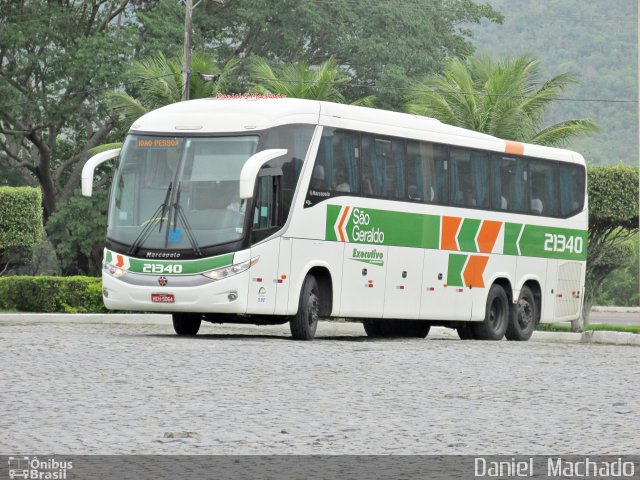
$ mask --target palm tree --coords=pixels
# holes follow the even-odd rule
[[[130,123],[142,115],[157,108],[180,101],[183,87],[182,62],[180,58],[168,59],[161,53],[133,63],[127,75],[135,89],[135,96],[123,91],[110,92],[107,96],[110,105],[115,112],[124,116],[124,120]],[[225,88],[231,74],[238,66],[239,62],[235,59],[230,60],[221,69],[206,56],[200,53],[192,54],[191,68],[193,73],[190,78],[189,87],[189,98],[195,99],[211,97]],[[200,73],[219,75],[218,79],[214,82],[202,79]]]
[[[442,74],[434,75],[415,85],[410,91],[412,100],[406,104],[406,112],[433,117],[445,123],[489,134],[504,139],[550,146],[563,146],[574,137],[598,132],[597,124],[591,119],[568,120],[544,127],[544,114],[552,102],[558,98],[568,85],[576,82],[575,77],[568,73],[563,73],[541,83],[539,62],[530,56],[523,56],[496,61],[483,57],[477,57],[466,62],[458,59],[449,60]]]
[[[272,68],[265,59],[258,57],[252,57],[249,64],[249,73],[255,84],[251,92],[262,94],[279,94],[287,97],[319,100],[340,103],[349,103],[337,87],[349,81],[348,75],[343,72],[333,57],[330,58],[317,67],[308,65],[304,61],[279,68]],[[372,106],[375,96],[368,96],[357,100],[351,104],[365,106]]]

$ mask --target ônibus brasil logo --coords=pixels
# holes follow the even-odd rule
[[[11,480],[19,478],[25,479],[44,480],[63,480],[67,479],[67,471],[73,468],[73,461],[60,461],[53,458],[43,458],[25,456],[19,457],[10,456],[8,459],[9,471],[9,477]]]
[[[338,241],[347,242],[377,244],[383,244],[385,235],[381,229],[371,224],[371,216],[366,210],[359,208],[352,208],[349,206],[343,206],[338,215],[337,220],[333,227]]]

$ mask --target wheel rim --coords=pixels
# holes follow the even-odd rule
[[[533,321],[533,311],[532,307],[530,303],[527,298],[523,298],[519,300],[518,307],[518,312],[517,317],[518,323],[522,329],[526,329]]]

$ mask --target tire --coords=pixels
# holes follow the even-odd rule
[[[457,327],[457,331],[458,335],[461,340],[474,340],[476,339],[472,326],[470,322],[466,322],[461,326]]]
[[[201,325],[202,320],[202,316],[199,314],[177,314],[173,313],[172,316],[174,330],[177,335],[186,336],[193,336],[197,334]]]
[[[363,324],[365,331],[369,337],[376,338],[391,338],[395,337],[416,338],[425,338],[428,334],[430,330],[430,323],[425,321],[411,320],[364,320]]]
[[[482,322],[473,322],[472,328],[475,338],[481,340],[491,340],[495,341],[500,340],[504,337],[509,323],[510,313],[510,305],[505,290],[499,285],[495,284],[490,287],[486,305],[485,318]]]
[[[505,335],[508,340],[519,341],[526,341],[530,339],[535,328],[538,316],[537,307],[533,293],[527,286],[523,286],[519,296],[518,303],[513,310],[507,330]]]
[[[320,312],[320,301],[319,290],[316,278],[312,275],[307,275],[303,283],[300,298],[298,310],[295,316],[290,319],[290,328],[292,336],[295,340],[313,340],[317,328]]]

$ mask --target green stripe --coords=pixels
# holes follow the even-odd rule
[[[194,260],[164,260],[128,258],[130,267],[129,271],[134,273],[153,274],[168,274],[191,275],[205,272],[232,264],[234,256],[234,253]],[[107,250],[107,259],[113,253]],[[162,272],[159,271],[158,265],[162,267]],[[176,271],[176,266],[179,266]]]
[[[447,284],[450,286],[465,286],[462,278],[462,271],[466,262],[468,255],[454,254],[450,254],[448,261]]]
[[[458,240],[459,246],[461,251],[473,252],[477,252],[477,249],[475,241],[481,222],[480,220],[472,219],[464,219],[458,235]]]
[[[505,223],[505,229],[504,242],[503,253],[506,255],[518,255],[517,242],[520,232],[522,228],[522,224],[510,223]]]

